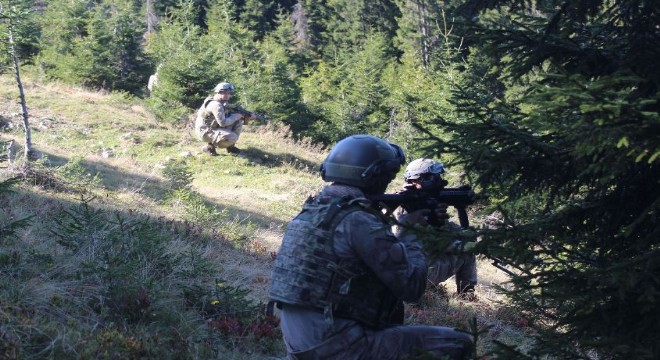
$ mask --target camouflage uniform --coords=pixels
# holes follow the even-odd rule
[[[390,316],[396,302],[417,300],[424,293],[427,274],[426,260],[414,235],[405,232],[396,238],[380,214],[365,208],[342,213],[330,227],[328,240],[322,236],[311,245],[307,238],[319,233],[321,229],[302,225],[298,219],[309,209],[325,201],[336,199],[362,199],[365,195],[358,187],[335,184],[325,187],[317,196],[306,203],[301,213],[289,224],[273,270],[270,296],[280,306],[281,328],[290,359],[399,359],[427,352],[435,356],[461,359],[469,355],[471,343],[469,336],[449,328],[437,326],[391,325],[376,321],[369,323],[372,319],[383,320],[382,315],[365,319],[358,314],[367,313]],[[342,276],[356,267],[365,269],[371,275],[372,283],[367,283],[356,278]],[[329,300],[324,308],[324,302],[328,299],[339,299],[337,303]],[[361,308],[360,312],[351,312],[350,308]],[[327,244],[331,250],[318,249]],[[342,308],[342,301],[350,305]],[[331,286],[326,293],[322,288]]]
[[[216,147],[223,148],[231,148],[237,141],[241,132],[245,116],[239,113],[229,113],[225,108],[225,104],[218,101],[217,96],[206,98],[203,104],[198,111],[195,123],[195,131],[199,139]]]
[[[457,241],[459,244],[456,243],[448,248],[446,254],[431,262],[428,271],[428,279],[434,286],[445,281],[455,274],[457,292],[462,293],[467,290],[471,291],[477,283],[477,275],[476,258],[474,254],[470,254],[460,253],[460,245],[460,241]],[[461,227],[454,223],[446,224],[459,231]]]
[[[459,239],[447,248],[444,255],[432,261],[429,267],[428,279],[434,285],[444,282],[455,274],[457,293],[466,295],[469,298],[474,296],[474,288],[477,283],[477,277],[476,258],[474,254],[466,253],[463,250],[465,245]],[[445,172],[443,164],[431,159],[425,158],[420,158],[411,161],[404,172],[404,179],[406,182],[405,189],[436,189],[444,187],[447,183],[441,175]],[[444,226],[448,226],[453,230],[460,231],[461,229],[459,225],[451,222]],[[398,217],[406,213],[405,209],[399,207],[395,213]]]
[[[457,240],[447,248],[445,254],[430,262],[428,270],[428,281],[435,286],[447,280],[451,277],[455,275],[456,288],[458,293],[469,291],[473,291],[478,280],[476,258],[474,254],[462,253],[462,242]],[[450,222],[445,225],[456,231],[460,231],[461,227],[457,223]],[[406,211],[399,207],[394,214],[398,217],[405,215]]]

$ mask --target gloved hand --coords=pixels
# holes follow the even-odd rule
[[[450,246],[445,249],[445,252],[449,254],[457,254],[474,253],[477,245],[476,241],[455,240]]]
[[[441,227],[447,224],[449,219],[449,216],[447,212],[448,205],[443,203],[439,203],[436,207],[433,214],[435,217],[434,221],[429,219],[429,222],[433,224],[438,227]]]
[[[404,215],[398,220],[403,224],[409,226],[420,225],[425,226],[423,225],[428,225],[428,217],[432,212],[428,209],[422,209]]]
[[[469,253],[473,252],[475,248],[477,243],[473,241],[467,241],[469,242],[464,242],[462,246],[462,252]]]

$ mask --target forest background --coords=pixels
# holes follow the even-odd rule
[[[510,303],[535,327],[534,346],[523,355],[508,345],[498,349],[500,356],[580,358],[657,358],[659,354],[659,253],[659,99],[660,19],[658,1],[381,1],[225,1],[221,0],[171,1],[2,1],[2,18],[6,55],[16,55],[24,66],[31,66],[44,78],[144,99],[149,109],[160,123],[183,128],[189,125],[190,116],[217,82],[228,81],[238,85],[237,102],[289,128],[293,137],[327,145],[353,133],[370,133],[400,144],[410,157],[433,157],[462,170],[464,180],[489,197],[485,210],[498,212],[499,222],[487,229],[475,229],[480,238],[480,250],[499,257],[519,274],[505,291]],[[150,94],[146,90],[147,78],[157,72],[158,83]],[[2,231],[8,234],[21,226],[7,222]],[[1,257],[4,265],[17,261],[8,252]]]

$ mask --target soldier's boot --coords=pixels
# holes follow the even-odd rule
[[[233,154],[238,154],[242,151],[240,149],[233,145],[227,148],[226,147],[227,152]]]
[[[405,310],[404,303],[400,300],[397,304],[390,317],[390,324],[395,325],[401,325],[404,323],[405,317]]]
[[[478,297],[475,293],[475,284],[472,282],[465,282],[457,280],[456,282],[457,288],[457,294],[460,299],[467,301],[478,301]]]
[[[202,151],[206,153],[211,156],[215,156],[219,155],[217,153],[214,145],[210,143],[208,143],[208,144],[202,147]]]

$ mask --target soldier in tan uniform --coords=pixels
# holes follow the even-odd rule
[[[255,119],[254,115],[249,116],[236,112],[232,113],[226,108],[229,101],[235,88],[233,84],[222,82],[217,85],[214,89],[215,95],[211,97],[206,98],[198,111],[195,123],[195,131],[199,139],[207,143],[202,150],[210,155],[217,155],[216,148],[225,148],[228,153],[238,154],[241,151],[235,145],[240,135],[244,121]]]
[[[442,326],[392,325],[392,317],[401,301],[417,301],[424,292],[427,275],[427,262],[414,233],[404,228],[398,236],[394,235],[387,220],[379,209],[374,208],[366,196],[383,193],[404,162],[404,155],[400,148],[379,138],[367,135],[355,135],[342,140],[335,145],[321,166],[321,177],[331,183],[315,196],[307,200],[301,212],[288,225],[273,268],[269,293],[272,303],[280,308],[281,327],[289,358],[302,360],[313,359],[396,359],[413,358],[421,354],[429,354],[437,358],[464,359],[472,353],[472,343],[469,335]],[[400,220],[405,224],[424,224],[430,210],[421,210],[406,215]],[[435,213],[439,221],[446,221],[447,213]]]

